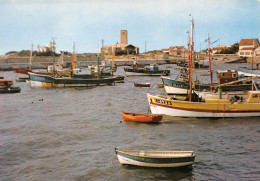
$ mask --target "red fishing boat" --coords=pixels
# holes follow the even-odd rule
[[[31,69],[29,67],[25,68],[23,68],[13,67],[13,68],[16,73],[28,75],[28,72],[31,72]]]
[[[163,116],[162,115],[150,114],[146,114],[132,113],[122,112],[124,111],[120,112],[122,113],[123,120],[126,121],[142,122],[147,123],[156,123],[161,121]]]

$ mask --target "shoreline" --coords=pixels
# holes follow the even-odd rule
[[[29,62],[20,62],[19,60],[15,61],[14,60],[11,62],[1,62],[0,60],[0,71],[9,71],[13,70],[13,67],[24,68],[28,67],[29,66]],[[140,64],[144,64],[146,65],[159,63],[157,64],[175,64],[179,61],[184,61],[180,59],[178,60],[165,59],[161,60],[150,59],[148,60],[138,60],[137,62]],[[52,65],[52,61],[40,62],[33,62],[32,60],[32,68],[35,69],[43,69],[47,68],[48,65]],[[116,59],[118,60],[114,60],[114,64],[117,66],[129,66],[133,65],[135,60],[126,60]],[[78,67],[85,67],[89,65],[97,64],[97,61],[77,61]],[[70,67],[72,63],[67,61],[63,63],[63,67],[66,68]],[[112,60],[108,60],[104,62],[107,64],[112,64]],[[100,61],[99,63],[101,66],[102,61]]]
[[[29,65],[29,57],[6,57],[2,56],[1,58],[0,56],[0,71],[9,71],[13,70],[13,67],[24,68],[28,67]],[[178,62],[183,62],[188,60],[186,58],[185,60],[181,57],[171,57],[167,59],[156,59],[146,58],[148,59],[143,58],[137,59],[137,63],[139,64],[143,64],[147,65],[152,64],[175,64]],[[212,62],[227,63],[251,63],[251,58],[248,58],[247,61],[243,60],[238,56],[216,55],[212,55],[211,58]],[[47,68],[48,65],[52,65],[54,59],[50,56],[46,57],[33,57],[32,60],[32,68],[35,69],[43,69]],[[86,59],[86,57],[79,57],[81,56],[77,57],[77,61],[78,67],[85,67],[89,65],[97,64],[97,60],[93,59]],[[133,65],[136,60],[134,59],[125,59],[125,57],[121,58],[117,58],[114,60],[114,64],[118,66],[129,66]],[[71,57],[64,57],[64,68],[67,68],[71,66]],[[61,57],[55,57],[56,63],[61,64]],[[112,64],[112,61],[113,60],[109,59],[104,62],[107,64]],[[259,63],[260,61],[258,57],[256,60],[255,58],[255,63]],[[101,59],[100,64],[105,61]],[[204,61],[208,63],[208,59]]]

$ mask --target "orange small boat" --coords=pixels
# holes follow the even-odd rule
[[[137,87],[150,87],[151,84],[149,83],[134,83],[134,86]]]
[[[126,121],[142,122],[147,123],[156,123],[161,121],[163,116],[162,115],[150,114],[146,114],[132,113],[122,112],[124,111],[120,112],[122,113],[123,120]]]

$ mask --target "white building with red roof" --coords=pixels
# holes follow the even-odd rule
[[[241,39],[240,43],[239,44],[239,56],[250,57],[252,57],[254,52],[256,48],[258,48],[260,44],[258,39],[257,38],[255,39]]]
[[[170,55],[177,56],[181,54],[181,52],[184,52],[186,50],[184,46],[170,46],[169,48],[165,49],[161,49],[161,51],[165,52],[163,53],[168,53]]]

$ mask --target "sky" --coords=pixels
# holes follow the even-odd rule
[[[46,47],[53,38],[56,43],[56,52],[63,51],[73,52],[73,41],[75,41],[75,53],[97,53],[102,44],[102,38],[104,41],[104,45],[111,45],[120,42],[120,30],[128,30],[128,43],[139,47],[141,52],[147,51],[158,50],[172,46],[186,46],[187,42],[187,31],[190,31],[191,23],[190,21],[191,15],[194,19],[194,47],[196,51],[202,50],[207,48],[207,32],[210,36],[211,42],[218,41],[210,46],[225,45],[231,45],[240,41],[240,39],[251,38],[258,38],[260,41],[260,0],[151,0],[0,0],[0,55],[13,51],[30,50],[33,43],[35,51],[38,45]]]

